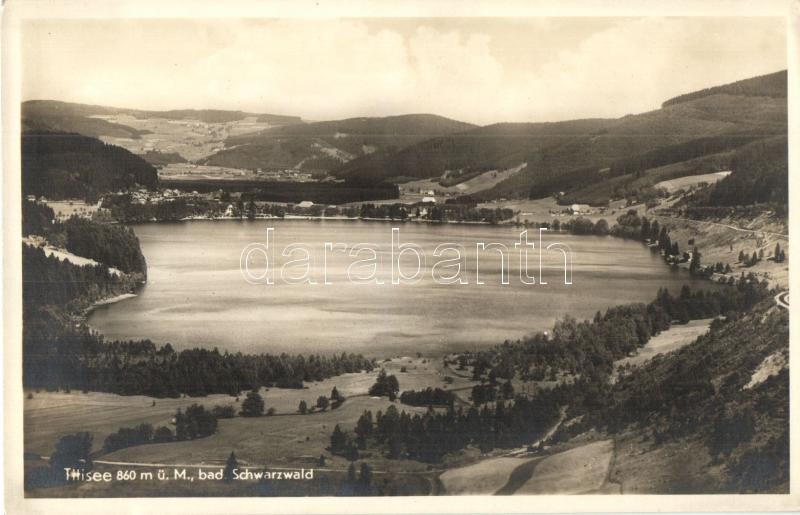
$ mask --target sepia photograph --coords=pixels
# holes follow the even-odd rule
[[[5,467],[21,500],[222,498],[220,512],[237,498],[392,498],[410,512],[448,506],[401,499],[441,496],[470,512],[469,496],[587,499],[602,495],[602,503],[582,509],[655,510],[644,494],[664,500],[711,494],[790,501],[789,94],[795,60],[790,9],[676,16],[642,12],[489,14],[389,13],[255,11],[256,15],[200,16],[185,3],[163,15],[133,16],[111,10],[60,16],[37,3],[3,25],[14,28],[15,75],[3,74],[4,158],[4,189],[5,289],[6,417],[6,437],[19,430]],[[517,505],[560,512],[566,504]]]

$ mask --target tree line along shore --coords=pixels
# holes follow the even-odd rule
[[[773,294],[766,284],[743,274],[738,279],[731,275],[726,290],[690,292],[687,287],[676,296],[662,290],[653,303],[615,307],[582,323],[568,317],[556,323],[551,334],[540,333],[519,342],[507,342],[485,352],[460,354],[456,362],[472,370],[473,379],[481,382],[472,390],[472,405],[466,410],[446,401],[446,410],[431,410],[422,416],[391,408],[385,413],[365,412],[354,429],[335,427],[329,451],[356,461],[366,449],[377,448],[391,458],[437,463],[446,455],[474,445],[483,450],[516,447],[543,434],[555,422],[564,406],[596,415],[594,408],[607,407],[613,361],[634,352],[672,323],[722,315],[733,321]],[[126,227],[81,220],[72,220],[33,229],[62,240],[65,246],[116,264],[129,271],[122,276],[110,275],[104,267],[81,267],[46,256],[40,249],[24,246],[25,275],[24,381],[27,388],[91,390],[162,397],[222,393],[236,395],[265,386],[301,388],[304,383],[344,373],[374,369],[376,363],[359,355],[319,356],[243,355],[198,348],[177,352],[168,345],[159,347],[149,341],[108,342],[81,324],[72,323],[77,309],[97,300],[129,290],[147,269],[142,260],[127,261],[121,256],[139,243]],[[122,428],[105,447],[111,449],[132,445],[204,437],[214,432],[217,418],[227,418],[232,414],[199,406],[175,417],[182,420],[182,432],[146,427]],[[610,229],[604,219],[593,223],[576,218],[558,228],[579,234],[608,234],[642,240],[670,260],[676,256],[666,228],[628,211]],[[514,392],[509,382],[516,376],[530,381],[550,377],[564,379],[555,387],[524,395]],[[442,392],[405,392],[401,400],[410,405],[442,405]],[[394,376],[380,375],[370,394],[395,397],[400,389]],[[86,447],[84,439],[75,437],[62,444],[72,449]],[[695,251],[692,273],[705,273]],[[53,286],[46,297],[39,286],[42,279]],[[80,234],[93,235],[81,241]],[[36,225],[27,217],[28,227]]]

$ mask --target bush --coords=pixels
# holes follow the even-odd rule
[[[371,387],[369,391],[369,395],[374,396],[387,396],[393,401],[399,391],[399,383],[397,379],[394,375],[387,375],[385,369],[381,369],[376,381]]]
[[[217,420],[212,413],[208,411],[201,405],[194,404],[187,408],[185,414],[179,409],[175,417],[176,423],[175,438],[178,440],[188,440],[196,438],[208,436],[216,432],[217,426]]]
[[[240,414],[245,417],[257,417],[263,415],[265,407],[264,402],[260,394],[254,391],[248,393],[246,398],[242,404]]]
[[[218,419],[233,418],[235,415],[235,407],[228,405],[230,406],[215,406],[212,410],[212,414]]]
[[[400,401],[405,404],[413,406],[452,406],[455,401],[455,394],[438,388],[434,389],[429,387],[424,390],[416,391],[404,391],[400,397]]]
[[[153,426],[149,424],[142,424],[132,428],[122,427],[115,433],[109,435],[104,442],[103,448],[105,452],[112,452],[116,450],[143,444],[150,443],[154,436]]]
[[[64,479],[64,468],[71,468],[89,472],[93,467],[91,456],[91,451],[93,438],[91,434],[87,432],[80,432],[73,434],[64,436],[58,442],[55,450],[50,458],[50,464],[53,477],[59,481]]]
[[[169,427],[161,426],[155,430],[153,437],[153,443],[161,443],[173,441],[174,437],[172,430]]]

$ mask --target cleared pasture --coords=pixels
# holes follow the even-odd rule
[[[665,354],[676,350],[695,341],[698,337],[708,332],[711,323],[714,319],[703,319],[693,320],[683,325],[673,325],[667,330],[651,338],[645,346],[640,349],[637,355],[621,359],[614,363],[615,370],[625,366],[638,366],[651,359],[659,354]]]
[[[487,459],[474,464],[463,467],[447,470],[440,475],[440,479],[445,489],[445,493],[449,495],[492,495],[503,487],[508,481],[510,476],[514,470],[532,459],[523,459],[511,457],[498,457],[500,458]]]
[[[326,449],[330,444],[330,436],[336,424],[350,434],[364,410],[385,411],[392,403],[386,398],[357,397],[349,399],[338,408],[305,415],[279,415],[250,418],[240,417],[220,420],[217,433],[209,437],[188,441],[143,445],[120,450],[103,456],[103,460],[113,461],[158,464],[203,464],[216,465],[223,464],[228,455],[233,451],[241,465],[256,466],[290,467],[315,466],[320,455],[326,455],[326,468],[346,470],[350,462],[340,456],[331,456]],[[378,453],[364,455],[363,459],[374,465],[376,470],[425,470],[424,464],[408,460],[387,460]],[[423,413],[425,408],[403,407],[407,411]]]
[[[107,435],[123,427],[130,427],[143,423],[174,428],[170,422],[176,411],[196,403],[207,407],[234,405],[238,411],[246,392],[242,392],[237,403],[236,397],[222,394],[174,399],[156,399],[144,396],[126,396],[95,392],[41,392],[25,391],[34,397],[24,399],[25,451],[48,456],[62,436],[80,431],[89,431],[94,437],[94,449],[99,451]],[[397,376],[401,390],[425,388],[429,386],[453,388],[469,386],[475,383],[465,378],[454,377],[453,384],[445,384],[441,361],[423,358],[400,357],[381,363],[371,372],[345,374],[314,383],[307,383],[304,389],[261,388],[260,392],[265,402],[266,409],[275,408],[276,418],[286,419],[295,425],[317,419],[318,414],[298,415],[299,402],[304,400],[310,409],[315,406],[317,398],[323,395],[329,397],[334,386],[347,400],[339,409],[320,414],[327,425],[325,437],[329,438],[334,424],[339,423],[350,432],[363,409],[386,409],[389,403],[388,399],[371,399],[366,395],[381,368]],[[264,419],[242,419],[258,428]],[[398,402],[394,403],[399,410],[414,411],[418,409],[403,405]],[[350,413],[350,406],[363,406],[356,414]],[[230,420],[221,420],[220,428],[227,426]],[[201,444],[199,440],[189,443],[190,448]],[[400,371],[404,366],[407,372]]]
[[[730,170],[697,175],[693,175],[662,181],[655,184],[655,188],[661,188],[665,189],[671,194],[678,190],[704,183],[708,184],[712,184],[730,175]]]
[[[587,444],[547,457],[537,464],[530,479],[518,488],[514,494],[534,495],[539,494],[582,494],[608,491],[604,487],[613,456],[614,450],[613,440],[608,439]]]

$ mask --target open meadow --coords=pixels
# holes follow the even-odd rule
[[[364,409],[385,410],[391,404],[387,398],[370,398],[367,394],[381,368],[398,377],[401,391],[433,387],[450,388],[468,388],[475,383],[466,378],[454,376],[451,384],[444,380],[450,372],[443,368],[440,361],[423,358],[399,357],[381,363],[371,372],[343,374],[323,381],[307,383],[303,389],[262,388],[260,392],[265,403],[265,410],[275,409],[275,416],[250,419],[241,417],[220,420],[219,433],[211,437],[189,442],[141,446],[117,452],[143,455],[126,461],[147,461],[153,457],[170,456],[155,448],[184,445],[193,452],[205,445],[206,449],[198,454],[201,460],[213,460],[214,449],[228,449],[227,439],[237,440],[241,434],[251,433],[260,436],[265,431],[281,443],[276,449],[276,456],[311,454],[316,458],[329,443],[330,433],[337,422],[344,430],[351,431]],[[159,398],[120,395],[96,392],[74,392],[25,392],[33,397],[24,400],[25,452],[48,456],[61,436],[86,430],[93,435],[94,451],[100,450],[106,437],[122,427],[132,427],[143,423],[173,428],[172,419],[177,411],[196,403],[211,409],[215,406],[234,406],[238,412],[245,391],[238,397],[220,394],[203,397]],[[348,400],[337,410],[301,415],[297,412],[300,402],[305,401],[311,410],[319,396],[329,396],[334,387]],[[265,444],[244,439],[241,450],[254,461],[260,459],[259,451]],[[395,400],[397,410],[418,411],[425,409],[406,406]],[[314,441],[314,448],[306,453],[305,436]],[[175,456],[186,456],[183,462],[192,463],[185,451],[180,449]],[[468,390],[460,393],[468,395]]]

